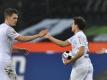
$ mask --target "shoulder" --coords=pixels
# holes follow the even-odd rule
[[[3,23],[1,24],[0,25],[0,30],[3,31],[7,31],[9,27],[9,26]]]
[[[12,33],[16,33],[16,32],[12,27],[8,26],[6,27],[6,31],[8,35]]]
[[[7,26],[7,30],[11,31],[15,31],[13,30],[15,29],[9,26]]]
[[[9,27],[7,24],[3,23],[1,24],[0,25],[0,26],[7,27]]]
[[[84,31],[83,33],[82,31],[78,33],[74,36],[78,37],[83,38],[81,37],[86,37],[86,34],[85,36]]]
[[[0,24],[0,26],[1,28],[10,29],[11,27],[4,23]]]

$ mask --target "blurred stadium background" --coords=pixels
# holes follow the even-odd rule
[[[0,21],[2,24],[3,20],[3,10],[6,8],[15,8],[19,10],[20,14],[18,25],[15,29],[18,32],[23,35],[31,35],[37,33],[41,30],[47,28],[49,29],[49,33],[55,37],[62,40],[65,40],[74,34],[70,32],[70,25],[72,21],[72,17],[77,16],[83,16],[87,21],[87,28],[85,32],[87,35],[89,41],[89,45],[90,51],[89,53],[94,67],[94,80],[107,80],[107,62],[106,64],[107,58],[107,54],[103,54],[101,55],[94,53],[97,51],[101,49],[102,48],[107,48],[107,0],[0,0]],[[65,48],[62,48],[56,45],[45,39],[38,39],[28,43],[15,43],[14,46],[26,48],[30,51],[30,55],[24,55],[24,53],[20,53],[16,54],[13,55],[13,63],[15,64],[19,80],[69,80],[69,76],[71,71],[72,65],[64,66],[62,62],[61,61],[61,54],[63,51],[70,50],[70,46]]]

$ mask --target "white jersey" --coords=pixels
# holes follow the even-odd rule
[[[4,23],[0,25],[0,61],[3,60],[7,60],[7,61],[11,59],[12,49],[12,43],[14,39],[18,36],[20,35],[11,27]]]
[[[72,66],[72,71],[70,77],[70,79],[68,80],[93,80],[93,66],[90,59],[88,53],[87,55],[88,49],[88,44],[87,39],[85,35],[82,31],[77,32],[73,37],[72,37],[68,39],[68,42],[72,44],[72,50],[70,54],[71,56],[75,56],[77,53],[80,47],[83,46],[85,50],[84,55],[83,53],[83,57],[82,55],[79,59],[78,58]]]
[[[85,50],[84,55],[87,55],[88,47],[88,43],[87,39],[85,35],[82,31],[80,31],[75,34],[75,35],[68,39],[68,42],[71,43],[72,47],[72,50],[70,55],[75,56],[77,53],[80,47],[83,46],[85,47]]]

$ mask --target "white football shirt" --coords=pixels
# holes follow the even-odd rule
[[[3,60],[10,60],[11,59],[12,51],[12,43],[15,38],[21,34],[18,34],[13,28],[9,26],[5,23],[2,23],[0,26],[0,59]]]
[[[70,55],[75,56],[76,55],[78,51],[81,46],[84,46],[85,50],[84,55],[87,54],[88,48],[88,43],[87,39],[85,35],[82,31],[80,31],[76,33],[75,32],[74,36],[73,36],[67,40],[70,44],[71,42],[72,48],[72,50]]]

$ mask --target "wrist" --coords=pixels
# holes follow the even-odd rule
[[[50,39],[51,37],[51,36],[47,34],[45,37],[46,38]]]
[[[33,36],[36,38],[40,38],[41,37],[40,34],[37,34]]]
[[[50,34],[49,36],[48,34],[47,38],[51,38]]]

